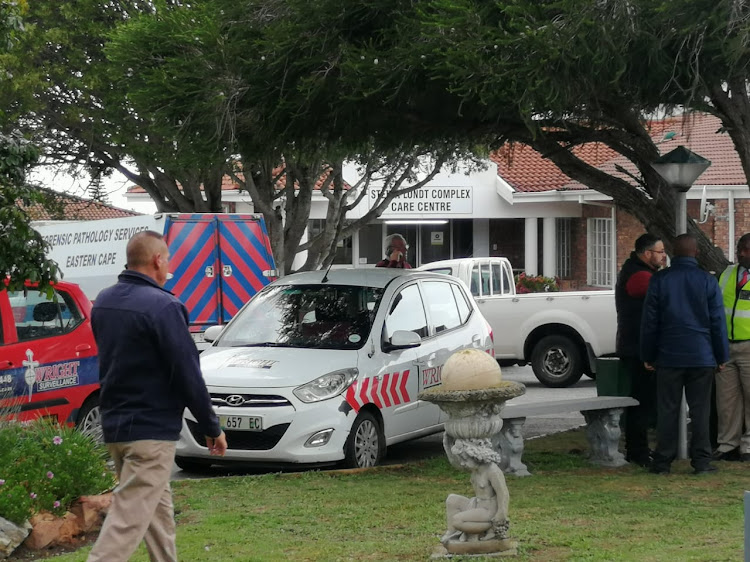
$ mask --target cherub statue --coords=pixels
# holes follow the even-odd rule
[[[469,498],[452,493],[446,500],[447,530],[441,540],[444,544],[450,541],[482,541],[507,538],[509,524],[507,519],[509,496],[503,473],[498,466],[500,455],[492,449],[489,439],[456,439],[445,433],[444,438],[444,446],[451,464],[456,467],[471,471],[471,481],[476,497]]]

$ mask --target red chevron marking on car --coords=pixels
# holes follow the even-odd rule
[[[382,380],[376,377],[369,377],[360,382],[356,382],[350,386],[345,395],[346,401],[356,413],[366,404],[373,403],[379,408],[394,406],[412,401],[406,388],[410,371],[408,369],[401,372],[388,373],[382,376]]]

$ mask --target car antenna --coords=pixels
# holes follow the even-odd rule
[[[333,263],[333,261],[331,261],[321,281],[321,283],[326,283],[328,280],[328,275],[332,267]]]

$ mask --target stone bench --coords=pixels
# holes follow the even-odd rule
[[[595,464],[607,467],[618,467],[628,463],[619,449],[620,431],[620,417],[625,407],[638,405],[638,401],[629,397],[619,397],[601,396],[597,397],[519,404],[508,403],[502,408],[500,415],[504,421],[502,430],[492,438],[493,447],[500,452],[502,459],[501,468],[505,474],[513,474],[517,476],[531,475],[522,460],[524,447],[523,438],[523,426],[527,417],[580,411],[586,420],[586,434],[590,448],[589,460]]]

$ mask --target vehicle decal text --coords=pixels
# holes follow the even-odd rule
[[[277,361],[275,360],[268,360],[240,357],[234,357],[227,362],[226,367],[250,368],[271,369]]]
[[[426,368],[421,370],[422,378],[422,388],[425,389],[441,384],[441,377],[442,365],[439,365],[435,367]]]

